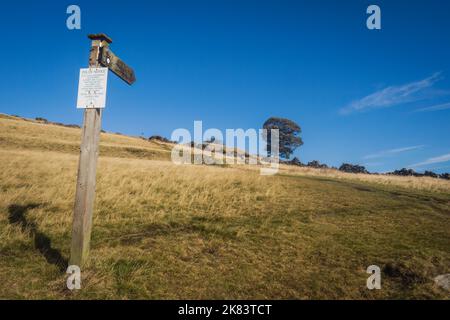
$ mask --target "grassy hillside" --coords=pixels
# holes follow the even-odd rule
[[[286,167],[276,176],[260,176],[257,170],[244,166],[221,167],[213,166],[176,166],[169,161],[170,145],[115,134],[102,134],[90,259],[83,273],[82,290],[71,292],[66,289],[65,262],[69,256],[72,216],[80,138],[80,129],[37,123],[2,115],[0,124],[0,298],[52,298],[56,299],[103,298],[185,298],[189,299],[212,298],[337,299],[414,298],[448,298],[448,293],[434,285],[433,277],[450,271],[450,184],[446,181],[424,178],[378,177],[340,174],[336,172]],[[366,288],[366,268],[374,263],[383,269],[382,290],[370,291]]]

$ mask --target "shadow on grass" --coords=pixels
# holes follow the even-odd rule
[[[63,257],[61,253],[57,250],[51,247],[51,242],[50,238],[38,230],[36,223],[28,221],[26,217],[26,213],[28,210],[37,208],[43,205],[39,204],[32,203],[25,205],[18,205],[14,204],[9,206],[8,209],[9,214],[8,219],[11,224],[20,226],[23,232],[29,232],[34,239],[34,246],[45,258],[48,263],[52,264],[57,266],[61,272],[65,272],[68,266],[68,260]]]

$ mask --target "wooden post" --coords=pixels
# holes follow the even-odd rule
[[[96,171],[99,148],[99,144],[101,129],[102,108],[93,108],[84,110],[84,118],[82,130],[81,148],[80,152],[76,192],[74,209],[70,264],[82,267],[85,262],[89,253],[92,224],[92,220],[95,197],[96,175]],[[108,47],[112,40],[103,34],[88,36],[92,41],[91,50],[89,60],[89,67],[99,67],[102,52],[102,48]]]

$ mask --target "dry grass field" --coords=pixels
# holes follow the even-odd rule
[[[0,299],[204,299],[381,299],[448,298],[450,294],[434,284],[433,277],[450,271],[450,185],[448,181],[426,178],[411,178],[342,174],[332,170],[316,170],[282,166],[279,175],[262,177],[254,167],[236,166],[175,165],[169,162],[171,145],[114,134],[102,134],[90,258],[82,276],[82,290],[72,292],[67,289],[65,269],[69,255],[73,206],[80,138],[80,129],[37,123],[0,114]],[[382,289],[370,291],[366,287],[366,267],[374,264],[382,268]]]

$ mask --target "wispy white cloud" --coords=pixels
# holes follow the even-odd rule
[[[423,148],[425,146],[423,145],[415,145],[417,146],[412,146],[399,148],[393,149],[385,150],[372,154],[364,156],[363,159],[371,159],[380,158],[397,154],[405,152]]]
[[[418,109],[413,112],[427,112],[438,111],[448,109],[450,109],[450,102],[442,104],[441,104],[428,107]]]
[[[366,111],[372,109],[390,107],[402,104],[421,100],[425,98],[424,90],[433,86],[438,81],[441,79],[440,72],[433,75],[422,80],[398,86],[390,86],[369,95],[361,99],[354,101],[340,110],[340,114],[349,114],[349,113]]]
[[[450,161],[450,153],[448,154],[430,158],[422,162],[421,162],[408,166],[408,168],[414,168],[426,166],[433,164],[440,163],[442,163]]]
[[[384,165],[384,163],[380,162],[366,162],[368,163],[364,163],[363,166],[370,167],[378,167]]]
[[[438,170],[450,168],[450,166],[445,165],[445,166],[429,167],[428,170]]]

